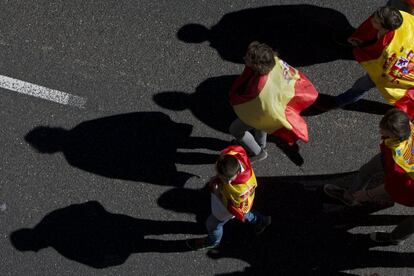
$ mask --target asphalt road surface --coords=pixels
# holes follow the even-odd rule
[[[275,1],[133,0],[45,1],[0,0],[0,111],[2,124],[0,130],[0,275],[372,275],[414,275],[414,241],[409,240],[402,246],[374,247],[367,239],[366,232],[390,229],[412,210],[400,206],[346,210],[322,197],[321,186],[326,183],[349,185],[357,169],[379,151],[378,122],[387,107],[376,89],[372,90],[363,101],[348,108],[322,113],[306,112],[310,138],[307,144],[299,143],[299,153],[288,151],[278,143],[269,142],[269,159],[254,165],[259,184],[254,208],[273,217],[273,223],[261,236],[254,236],[252,227],[233,221],[227,224],[222,244],[217,251],[188,251],[183,240],[204,235],[203,222],[209,212],[209,195],[203,186],[214,172],[212,164],[218,153],[232,139],[227,130],[234,116],[227,102],[229,87],[242,68],[241,59],[248,43],[256,38],[273,46],[284,60],[302,70],[322,94],[333,97],[348,88],[364,71],[350,56],[348,52],[333,42],[331,34],[354,28],[386,1]]]

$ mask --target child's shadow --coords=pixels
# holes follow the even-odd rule
[[[204,41],[209,41],[211,47],[217,50],[221,57],[225,60],[237,63],[243,63],[243,57],[249,43],[255,40],[268,44],[278,52],[281,58],[294,66],[306,66],[318,63],[324,63],[339,59],[353,59],[351,48],[341,46],[334,41],[334,34],[341,34],[341,39],[352,33],[354,29],[343,14],[336,10],[310,5],[286,5],[282,6],[270,6],[241,10],[224,15],[219,22],[209,29],[201,24],[187,24],[178,31],[177,36],[180,40],[190,43],[200,43]]]
[[[176,92],[163,92],[153,96],[154,101],[161,107],[176,111],[190,110],[197,119],[211,128],[224,133],[229,133],[229,125],[237,118],[229,102],[229,92],[234,80],[239,76],[235,75],[213,77],[206,80],[199,85],[194,93]],[[291,161],[297,165],[303,165],[303,159],[300,154],[298,147],[291,147],[282,141],[276,138],[269,138],[268,140],[276,145]]]
[[[139,181],[161,185],[183,186],[193,174],[177,171],[176,163],[185,164],[205,164],[214,163],[217,156],[216,154],[189,152],[177,152],[178,148],[188,149],[203,148],[218,151],[227,146],[227,142],[215,138],[191,137],[192,125],[173,122],[167,115],[160,112],[137,112],[106,117],[84,122],[69,130],[61,128],[43,127],[38,127],[29,132],[25,137],[26,141],[40,152],[45,153],[62,152],[69,164],[86,171],[111,178]]]
[[[152,235],[175,234],[183,233],[196,234],[202,233],[202,228],[195,223],[175,221],[166,222],[143,219],[137,219],[129,216],[107,212],[99,202],[91,201],[81,204],[74,204],[61,209],[55,210],[47,215],[32,229],[25,228],[17,230],[11,233],[10,239],[14,247],[20,251],[38,251],[44,248],[52,247],[64,257],[95,268],[104,268],[123,264],[131,254],[141,252],[159,252],[163,253],[188,251],[184,241],[175,241],[149,238],[145,236]]]
[[[259,236],[255,236],[252,227],[245,225],[233,220],[226,224],[223,238],[220,249],[207,253],[213,259],[225,258],[238,259],[248,263],[250,267],[239,273],[249,275],[262,275],[271,272],[276,275],[337,275],[340,271],[357,268],[370,267],[413,267],[414,254],[383,251],[369,250],[375,246],[365,234],[351,234],[347,230],[358,225],[387,225],[395,223],[401,220],[401,216],[395,217],[371,216],[370,213],[377,211],[382,207],[375,206],[359,209],[344,215],[339,213],[325,212],[325,198],[321,190],[322,185],[329,183],[338,184],[349,183],[355,173],[345,173],[344,174],[274,177],[258,177],[258,187],[253,208],[263,214],[272,216],[272,225]],[[161,207],[178,212],[196,213],[199,222],[204,224],[205,217],[210,213],[209,195],[206,190],[173,189],[163,194],[157,202]]]

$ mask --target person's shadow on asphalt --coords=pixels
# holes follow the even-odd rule
[[[157,105],[170,110],[181,111],[189,110],[193,116],[210,128],[223,133],[229,133],[230,124],[237,118],[229,102],[229,92],[238,75],[224,75],[224,76],[212,77],[199,84],[194,92],[190,93],[175,91],[167,91],[156,94],[152,98]],[[346,107],[345,109],[360,112],[382,115],[393,106],[375,101],[366,100],[362,99],[355,103]],[[300,154],[298,148],[290,147],[282,141],[269,135],[268,141],[272,142],[295,164],[299,166],[303,164],[304,160]],[[326,102],[330,102],[334,100],[333,96],[323,94],[319,94],[317,102],[305,110],[301,113],[304,117],[321,115],[320,114],[326,112],[321,110],[316,106],[319,104],[326,105]]]
[[[42,153],[51,153],[62,152],[69,164],[86,171],[111,178],[138,181],[160,185],[183,186],[189,178],[194,175],[185,172],[177,171],[176,164],[209,164],[215,162],[217,155],[212,153],[190,152],[178,152],[177,149],[192,149],[201,148],[218,151],[226,147],[228,143],[220,139],[203,137],[191,137],[193,127],[189,124],[177,123],[173,121],[166,114],[159,112],[137,112],[106,117],[84,122],[69,130],[53,127],[36,127],[25,136],[25,140],[38,151]]]
[[[178,111],[190,110],[195,117],[210,128],[225,133],[229,133],[229,128],[232,121],[236,119],[236,115],[229,103],[228,93],[237,75],[229,75],[227,76],[213,77],[206,80],[199,85],[194,93],[189,93],[174,91],[161,92],[153,96],[153,100],[160,106],[167,109]],[[303,164],[304,160],[300,154],[298,147],[291,147],[279,139],[269,135],[268,141],[273,142],[294,164],[299,166]]]
[[[304,4],[306,5],[292,5],[270,6],[246,9],[225,14],[220,21],[210,28],[194,23],[185,25],[178,30],[177,37],[182,41],[189,43],[201,43],[208,40],[211,47],[217,50],[222,59],[236,63],[243,63],[243,58],[248,45],[255,40],[267,44],[277,51],[282,59],[294,66],[306,66],[319,63],[324,63],[340,59],[353,59],[350,47],[345,47],[336,43],[334,39],[335,34],[346,35],[351,34],[354,29],[345,16],[337,10]]]
[[[210,46],[215,49],[223,60],[241,64],[245,55],[248,45],[255,40],[269,45],[278,52],[279,57],[293,66],[308,66],[320,63],[325,63],[340,59],[353,60],[352,48],[337,42],[345,40],[354,30],[344,14],[334,9],[305,4],[292,5],[268,6],[241,10],[225,14],[218,23],[209,28],[198,23],[190,23],[183,26],[177,31],[177,38],[187,43],[200,43],[208,41]],[[373,114],[384,114],[391,106],[366,100],[362,100],[357,103],[348,106],[344,109]],[[317,102],[302,114],[309,116],[318,115],[327,111],[334,106],[333,96],[321,94]],[[300,165],[302,158],[294,153],[285,152],[292,160],[295,164]],[[226,96],[231,86],[231,82],[225,91]],[[212,89],[221,85],[212,85]],[[228,122],[221,122],[221,127]],[[223,80],[224,84],[229,81]],[[204,82],[210,82],[210,79]]]
[[[376,245],[369,239],[368,235],[348,233],[348,229],[358,226],[392,225],[401,221],[404,216],[370,215],[385,206],[371,205],[350,209],[333,202],[325,197],[321,188],[325,184],[349,184],[355,173],[343,173],[341,174],[305,176],[269,177],[258,177],[258,187],[253,208],[263,214],[272,216],[272,224],[259,236],[254,235],[253,228],[233,220],[226,224],[222,242],[218,250],[214,250],[207,253],[212,259],[228,258],[242,260],[250,265],[246,270],[222,275],[265,275],[270,273],[274,275],[351,275],[340,271],[369,267],[414,267],[414,253],[403,253],[388,251],[372,250]],[[160,207],[178,212],[196,213],[198,222],[204,226],[204,222],[210,211],[209,195],[206,190],[179,189],[175,188],[161,195],[158,201]],[[203,203],[208,206],[199,206]]]
[[[197,223],[176,221],[159,221],[144,219],[139,219],[120,214],[114,214],[106,211],[100,203],[95,201],[91,201],[80,204],[74,204],[64,208],[55,210],[48,214],[32,229],[26,228],[20,229],[11,233],[10,238],[12,244],[18,251],[38,251],[44,248],[51,247],[68,259],[96,268],[104,268],[123,264],[131,254],[143,252],[157,252],[164,253],[189,251],[184,240],[167,240],[148,238],[144,236],[152,235],[175,234],[201,234],[203,229]]]

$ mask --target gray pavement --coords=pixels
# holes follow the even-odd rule
[[[273,225],[257,238],[250,227],[233,222],[226,225],[224,240],[218,252],[188,252],[182,240],[203,234],[202,222],[209,210],[208,194],[203,187],[213,172],[212,163],[217,153],[231,138],[226,129],[234,116],[226,102],[227,93],[233,80],[241,71],[240,54],[251,39],[268,40],[284,59],[302,70],[323,94],[336,95],[348,88],[363,71],[342,49],[332,48],[329,32],[355,27],[386,1],[190,1],[129,1],[40,1],[0,0],[0,75],[6,76],[86,98],[85,109],[60,104],[0,88],[1,140],[0,185],[0,275],[355,275],[414,275],[413,240],[397,247],[372,247],[362,233],[388,229],[413,210],[399,206],[355,212],[327,212],[336,206],[323,203],[320,188],[324,183],[348,184],[356,170],[378,152],[379,133],[377,127],[384,105],[378,90],[371,91],[365,101],[347,110],[336,110],[320,114],[309,113],[307,117],[310,135],[310,143],[300,145],[299,155],[289,155],[274,143],[269,144],[269,158],[254,167],[260,186],[256,199],[257,209],[273,216]],[[200,37],[195,28],[182,29],[192,23],[204,25],[209,31],[208,42],[189,43]]]

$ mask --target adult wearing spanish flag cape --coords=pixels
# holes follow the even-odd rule
[[[370,89],[376,86],[386,101],[407,113],[412,120],[414,117],[414,16],[405,12],[397,10],[391,7],[381,7],[357,29],[354,33],[348,40],[354,47],[353,51],[355,59],[363,66],[367,74],[356,81],[351,89],[336,97],[337,106],[344,106],[360,99]]]
[[[382,138],[382,142],[380,145],[381,152],[375,156],[367,163],[361,167],[353,184],[349,190],[345,190],[337,186],[330,184],[324,185],[324,190],[326,194],[341,201],[347,205],[351,206],[358,205],[364,202],[375,202],[380,203],[385,201],[389,201],[401,204],[405,206],[414,207],[414,126],[405,112],[394,107],[385,114],[380,123],[380,131]],[[400,244],[414,233],[414,215],[400,222],[390,233],[382,232],[375,232],[370,235],[371,239],[377,243],[386,245],[395,244]],[[371,187],[367,189],[368,183],[375,184]],[[372,183],[373,178],[378,180]]]
[[[298,140],[308,142],[308,133],[306,121],[300,116],[301,111],[310,106],[316,99],[318,94],[315,88],[306,76],[277,57],[275,52],[268,45],[253,41],[249,46],[245,58],[245,67],[243,72],[235,82],[230,92],[230,102],[238,118],[230,126],[230,132],[247,151],[252,162],[263,160],[268,156],[265,150],[267,134],[275,135],[292,145]],[[250,133],[253,129],[254,135]]]

